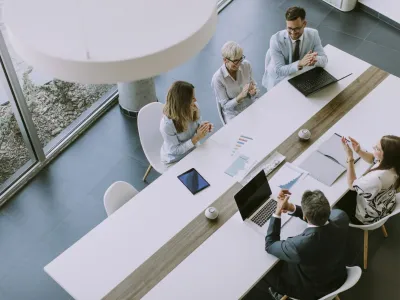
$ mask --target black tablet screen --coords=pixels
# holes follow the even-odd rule
[[[193,168],[188,171],[178,176],[178,179],[190,190],[193,195],[204,189],[209,186],[209,183]]]

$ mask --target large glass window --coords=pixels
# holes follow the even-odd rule
[[[89,85],[67,82],[55,79],[44,82],[35,81],[34,73],[32,68],[28,68],[23,74],[22,88],[29,110],[32,115],[32,120],[36,127],[40,141],[46,153],[56,146],[58,142],[67,136],[82,120],[85,117],[95,110],[98,105],[107,100],[107,96],[116,89],[116,85]]]
[[[66,82],[42,73],[23,61],[14,50],[9,40],[7,29],[3,23],[2,14],[3,1],[0,0],[0,141],[0,202],[4,201],[8,194],[12,194],[16,190],[45,165],[46,161],[60,152],[63,147],[71,141],[74,136],[86,128],[107,106],[109,102],[116,94],[117,85],[94,85]]]
[[[0,167],[0,193],[10,184],[28,169],[36,163],[36,159],[31,147],[28,136],[21,118],[17,104],[12,96],[11,90],[4,79],[6,78],[3,68],[0,68],[1,76],[3,80],[0,84]]]
[[[13,49],[9,41],[7,31],[5,25],[1,24],[1,30],[9,52],[23,92],[28,108],[32,115],[32,119],[37,131],[38,137],[46,153],[53,149],[60,141],[67,137],[70,132],[103,103],[116,91],[116,85],[88,85],[84,84],[67,82],[53,78],[42,73],[24,62]]]

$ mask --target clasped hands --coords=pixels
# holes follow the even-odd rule
[[[245,99],[248,95],[253,96],[257,93],[257,89],[256,84],[252,81],[249,82],[251,83],[246,84],[243,88],[241,93],[239,94],[238,98],[239,102],[240,102]]]
[[[282,189],[278,195],[277,200],[277,207],[274,215],[281,216],[282,213],[292,212],[292,214],[295,210],[295,205],[289,202],[289,200],[291,193],[286,189]]]
[[[312,52],[311,50],[299,61],[298,66],[298,67],[302,68],[306,66],[314,66],[317,61],[317,57],[318,53],[316,52]]]

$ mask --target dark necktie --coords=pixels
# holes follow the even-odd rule
[[[295,62],[299,60],[300,58],[300,40],[296,40],[296,43],[294,52],[292,62]]]

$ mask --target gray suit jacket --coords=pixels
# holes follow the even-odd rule
[[[265,72],[262,81],[262,85],[269,90],[286,77],[298,71],[298,62],[292,62],[292,54],[294,50],[292,46],[292,43],[288,33],[286,30],[282,30],[271,37],[270,42],[270,47],[266,54],[265,65]],[[327,57],[322,46],[317,29],[305,28],[303,35],[303,39],[300,51],[300,58],[303,58],[309,50],[318,53],[316,67],[325,67],[328,61]]]

